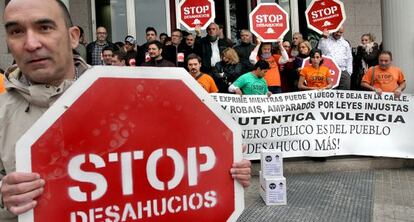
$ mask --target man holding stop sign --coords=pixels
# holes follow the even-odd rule
[[[17,221],[16,215],[22,214],[38,206],[37,198],[44,192],[46,178],[42,178],[36,173],[29,173],[15,172],[15,148],[16,142],[34,123],[72,84],[88,67],[84,61],[73,55],[72,50],[77,47],[79,36],[79,29],[73,26],[68,11],[62,2],[54,0],[13,0],[5,7],[4,18],[7,44],[19,68],[13,72],[6,74],[6,86],[8,92],[0,96],[0,175],[1,182],[0,222],[12,222]],[[245,160],[234,164],[230,171],[233,178],[237,180],[244,186],[248,186],[250,177],[250,162]],[[56,147],[45,147],[43,152],[50,153]],[[208,147],[200,147],[200,152],[211,152]],[[70,191],[74,198],[80,198],[74,191]],[[129,189],[126,185],[123,189],[125,193],[129,193]],[[134,158],[139,158],[139,153],[134,153]],[[70,163],[76,165],[76,158]],[[110,160],[115,161],[116,158],[110,156]],[[60,192],[53,195],[62,195]],[[121,161],[127,158],[121,157]]]

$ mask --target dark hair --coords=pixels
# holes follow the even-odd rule
[[[148,43],[148,47],[153,44],[154,44],[159,48],[157,49],[162,49],[163,48],[163,44],[157,40],[153,40],[155,41],[152,41]]]
[[[188,55],[187,58],[187,62],[192,59],[197,59],[200,64],[202,63],[202,61],[201,57],[194,53],[192,53]]]
[[[257,70],[259,68],[262,70],[267,69],[271,68],[270,67],[269,63],[265,60],[259,60],[254,66],[253,70]]]
[[[183,34],[181,30],[179,29],[175,29],[173,30],[172,30],[171,34],[175,32],[179,32],[181,36],[179,37],[183,37]]]
[[[102,49],[102,53],[104,51],[113,51],[111,52],[117,51],[111,46],[106,46]]]
[[[122,49],[124,46],[125,45],[124,42],[115,42],[114,44],[116,48],[115,47],[116,50],[114,51],[122,50]]]
[[[155,28],[153,27],[147,27],[145,31],[145,33],[147,33],[151,31],[155,32],[156,36],[157,34],[157,32]]]
[[[313,48],[310,52],[309,56],[309,60],[311,63],[311,59],[314,58],[315,54],[317,53],[322,57],[322,52],[321,50],[317,48]],[[322,65],[324,61],[322,58],[321,60],[319,64],[320,65]]]
[[[121,50],[117,50],[119,51],[114,51],[113,53],[113,57],[114,57],[116,56],[121,62],[122,60],[126,61],[127,57],[126,59],[126,54]]]
[[[385,51],[380,52],[379,56],[384,55],[389,55],[392,62],[392,52],[387,50],[383,50]]]
[[[56,0],[56,1],[61,9],[63,13],[64,17],[65,23],[67,27],[68,28],[73,26],[73,23],[69,12],[65,4],[60,0]]]
[[[161,36],[164,36],[168,37],[169,36],[165,33],[162,33],[158,36],[161,38]]]
[[[271,46],[271,50],[273,50],[273,46],[271,42],[261,42],[258,53],[259,58],[262,54],[262,50],[263,46],[268,45],[269,45]],[[272,51],[271,52],[272,54]]]

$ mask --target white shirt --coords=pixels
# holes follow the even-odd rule
[[[211,67],[215,67],[216,63],[217,63],[221,61],[219,48],[218,45],[218,39],[219,41],[218,37],[217,40],[213,42],[211,42],[212,55],[211,58]]]
[[[318,47],[322,52],[322,54],[328,56],[332,57],[342,71],[346,71],[351,75],[353,71],[352,57],[352,53],[350,45],[345,39],[341,37],[339,40],[334,39],[331,35],[327,38],[321,38]]]

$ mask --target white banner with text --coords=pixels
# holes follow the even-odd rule
[[[212,94],[213,98],[238,122],[242,129],[243,142],[247,144],[247,149],[244,154],[246,159],[260,159],[260,149],[273,149],[283,152],[283,157],[301,157],[305,156],[318,157],[341,155],[355,155],[378,156],[406,158],[414,158],[414,141],[410,136],[414,129],[414,105],[413,94],[404,94],[399,98],[394,98],[393,93],[385,93],[378,95],[372,92],[329,90],[322,91],[307,91],[291,93],[276,94],[269,97],[265,96],[243,96],[228,94]]]

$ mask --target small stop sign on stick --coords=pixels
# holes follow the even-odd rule
[[[307,23],[309,28],[315,31],[321,35],[325,29],[330,32],[334,32],[338,30],[342,26],[346,19],[345,9],[343,3],[338,0],[313,0],[310,4],[305,12]]]
[[[289,30],[289,20],[288,13],[276,3],[260,3],[250,14],[250,31],[258,37],[261,41],[266,42],[274,42],[280,40]]]
[[[188,30],[194,30],[198,26],[205,30],[210,23],[214,22],[215,16],[215,5],[213,0],[182,0],[179,4],[178,16],[181,24]]]

